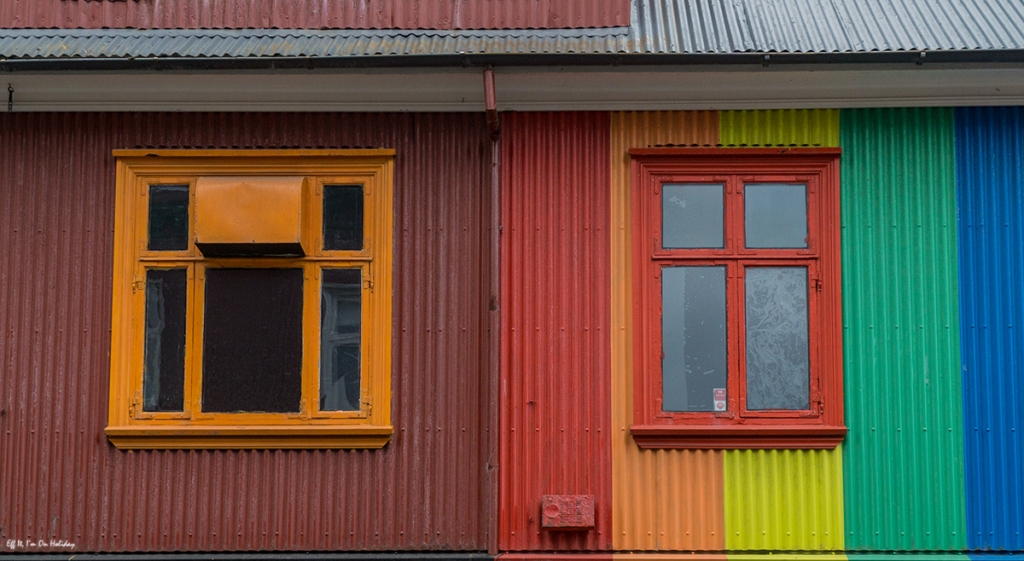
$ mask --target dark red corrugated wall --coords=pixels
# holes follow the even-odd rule
[[[79,28],[230,29],[258,28],[301,29],[483,29],[549,28],[598,28],[630,25],[630,0],[420,0],[331,0],[195,0],[0,0],[0,28]]]
[[[612,548],[610,418],[610,233],[610,116],[606,113],[513,113],[504,115],[502,138],[501,382],[499,540],[502,551],[605,550]],[[596,497],[597,529],[585,532],[551,532],[540,528],[540,502],[543,494],[590,494]]]
[[[0,539],[63,540],[76,544],[75,551],[360,550],[485,550],[489,541],[490,483],[488,471],[491,402],[489,342],[489,233],[491,148],[482,114],[435,115],[425,114],[0,114]],[[102,435],[107,416],[114,181],[112,149],[134,147],[201,148],[311,148],[380,147],[396,149],[393,418],[397,433],[385,449],[376,451],[117,451]]]

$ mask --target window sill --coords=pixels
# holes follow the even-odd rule
[[[847,432],[846,426],[799,425],[634,425],[630,427],[631,434],[640,448],[651,449],[833,449],[841,443]]]
[[[131,425],[127,426],[108,426],[104,432],[113,445],[119,449],[380,449],[388,443],[394,431],[393,426],[154,426]]]

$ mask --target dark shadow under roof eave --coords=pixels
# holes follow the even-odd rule
[[[434,68],[504,66],[508,67],[607,66],[711,66],[756,65],[767,67],[778,65],[877,64],[1024,64],[1024,49],[1001,50],[967,50],[810,53],[768,53],[606,54],[575,54],[569,53],[547,54],[463,54],[385,55],[325,57],[193,57],[85,58],[60,57],[44,58],[0,58],[0,71],[102,71],[155,70],[178,71],[379,68]]]

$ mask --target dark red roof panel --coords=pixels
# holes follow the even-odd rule
[[[0,28],[63,28],[218,29],[274,28],[279,29],[509,29],[596,28],[628,26],[630,17],[630,0],[4,0],[0,5]]]

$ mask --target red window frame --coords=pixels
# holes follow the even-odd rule
[[[840,148],[717,149],[694,148],[690,149],[632,149],[632,221],[634,324],[634,417],[630,432],[640,448],[766,449],[832,449],[842,441],[847,431],[843,423],[839,184],[839,160]],[[727,358],[727,410],[723,412],[670,412],[662,411],[661,268],[684,265],[722,265],[726,266]],[[808,266],[810,409],[799,411],[777,410],[748,411],[746,407],[744,271],[751,266]],[[801,183],[807,185],[808,248],[794,249],[747,249],[744,245],[743,185],[753,183]],[[662,249],[661,185],[669,183],[720,183],[725,184],[724,249]]]

